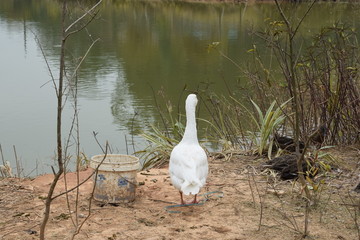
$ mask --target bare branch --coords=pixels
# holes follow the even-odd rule
[[[291,25],[288,19],[283,11],[283,10],[280,5],[278,1],[279,0],[275,0],[276,5],[281,16],[287,26],[288,30],[291,30]]]
[[[80,21],[88,15],[91,15],[91,12],[103,1],[101,0],[97,3],[90,9],[86,12],[80,17],[71,24],[65,29],[65,32],[67,32],[73,27]]]
[[[96,12],[96,13],[92,15],[92,18],[85,23],[78,29],[68,33],[65,38],[68,38],[70,35],[75,34],[81,31],[87,27],[85,26],[88,26],[93,20],[97,15],[99,11]]]
[[[95,179],[93,187],[89,201],[88,214],[78,227],[73,235],[72,239],[74,239],[74,238],[80,231],[85,222],[88,220],[91,215],[91,210],[92,202],[94,195],[96,185],[96,181],[98,173],[98,170],[99,168],[102,164],[106,158],[107,157],[107,153],[109,148],[109,145],[107,141],[106,144],[104,156],[102,160],[91,175],[90,177],[94,175],[95,173]]]
[[[107,141],[106,143],[105,150],[103,159],[101,161],[98,166],[94,169],[93,173],[89,175],[89,176],[76,186],[68,190],[57,195],[53,197],[52,196],[52,200],[56,199],[57,198],[74,190],[77,189],[86,182],[95,174],[97,174],[99,168],[102,164],[106,158],[108,153],[109,145]]]
[[[309,7],[308,8],[306,12],[301,19],[293,32],[292,37],[293,38],[296,34],[303,21],[306,17],[312,8],[314,4],[315,4],[317,0],[313,0],[313,1]]]
[[[40,86],[41,87],[42,87],[48,83],[52,81],[56,91],[56,95],[58,91],[54,76],[53,77],[52,71],[50,67],[49,63],[46,57],[44,50],[42,46],[42,44],[41,44],[39,39],[35,33],[33,33],[35,37],[36,42],[38,45],[40,49],[46,64],[50,75],[51,76],[51,80],[47,82]]]
[[[94,41],[92,43],[89,47],[84,56],[82,57],[80,62],[79,63],[76,67],[74,71],[72,76],[71,76],[70,80],[74,78],[77,73],[78,70],[83,62],[86,58],[90,51],[94,45],[94,44],[100,40],[100,38],[99,38]]]

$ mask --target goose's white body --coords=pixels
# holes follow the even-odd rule
[[[197,98],[195,94],[191,94],[187,97],[186,104],[186,117],[187,119],[186,126],[183,138],[178,145],[175,146],[171,153],[169,167],[170,178],[174,187],[179,190],[182,198],[182,193],[187,195],[191,194],[195,195],[194,203],[196,200],[196,196],[205,184],[208,173],[208,165],[207,156],[203,148],[198,144],[195,113],[197,102]],[[181,199],[181,200],[183,204],[183,199]]]

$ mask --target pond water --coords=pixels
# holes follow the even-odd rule
[[[78,81],[79,126],[81,149],[88,157],[102,152],[92,133],[97,131],[99,143],[109,142],[114,153],[132,153],[143,148],[146,144],[139,135],[139,131],[147,129],[149,124],[159,122],[160,118],[154,97],[161,101],[163,93],[177,106],[177,101],[183,102],[186,94],[181,95],[185,87],[190,91],[209,89],[219,94],[227,94],[228,89],[235,89],[247,81],[240,70],[214,50],[207,52],[207,46],[213,42],[220,42],[219,49],[241,66],[245,66],[251,56],[246,52],[254,44],[254,37],[248,34],[250,29],[262,30],[269,19],[279,19],[275,5],[271,3],[212,4],[150,1],[122,1],[105,1],[101,4],[99,16],[82,32],[73,36],[67,46],[67,53],[75,59],[83,56],[94,39],[100,39],[91,50],[79,72]],[[48,172],[55,156],[56,144],[56,95],[46,63],[47,60],[55,78],[58,78],[59,47],[60,41],[61,4],[57,1],[35,0],[7,0],[0,2],[0,141],[4,158],[15,166],[14,146],[23,171],[22,175],[33,175]],[[311,36],[324,26],[328,26],[336,22],[345,22],[358,29],[360,24],[359,5],[344,3],[323,3],[315,5],[300,30],[304,42],[310,41]],[[73,99],[68,98],[64,110],[64,139],[67,136],[73,113]],[[296,14],[291,14],[295,19],[305,12],[307,4],[295,5],[287,4],[286,8]],[[89,5],[95,1],[84,1]],[[74,152],[73,144],[70,151]]]

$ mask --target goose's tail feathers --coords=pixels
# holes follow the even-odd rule
[[[193,194],[198,194],[202,185],[200,181],[198,180],[195,180],[191,181],[185,181],[181,186],[181,191],[186,195]]]

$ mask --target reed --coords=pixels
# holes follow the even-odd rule
[[[167,163],[170,157],[171,152],[173,148],[180,140],[176,138],[170,133],[164,130],[160,130],[157,126],[151,126],[151,131],[142,132],[141,136],[148,142],[148,146],[144,149],[135,153],[137,155],[144,160],[143,164],[142,169],[147,169],[153,167],[159,167]],[[177,124],[180,128],[173,128],[176,129],[184,129],[181,123]]]
[[[254,142],[256,143],[256,148],[252,151],[260,155],[267,151],[268,153],[267,155],[269,159],[271,159],[273,142],[272,135],[280,126],[284,121],[286,117],[284,113],[284,107],[291,99],[274,109],[276,102],[277,101],[273,101],[272,103],[264,114],[256,103],[252,101],[253,104],[257,112],[258,116],[258,125],[257,123],[258,128],[259,136],[253,135]]]

